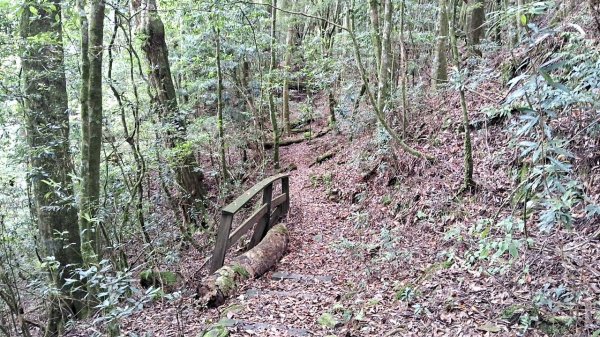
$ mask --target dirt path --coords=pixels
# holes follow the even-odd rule
[[[328,136],[322,139],[308,143],[295,144],[281,149],[282,163],[294,163],[298,168],[290,173],[291,208],[287,223],[290,230],[290,244],[288,252],[273,271],[256,280],[251,281],[239,292],[243,295],[225,304],[226,317],[231,319],[224,324],[231,325],[232,336],[258,335],[265,336],[303,336],[324,334],[323,328],[317,321],[322,314],[332,310],[335,304],[344,295],[348,270],[341,268],[348,256],[332,249],[343,230],[339,217],[343,213],[345,207],[341,204],[329,201],[319,178],[330,173],[319,165],[308,167],[312,162],[334,138]]]

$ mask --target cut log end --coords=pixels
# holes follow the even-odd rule
[[[289,240],[289,235],[286,226],[281,223],[272,227],[263,240],[257,245],[245,253],[235,258],[231,264],[224,266],[208,277],[203,283],[198,286],[196,293],[196,297],[200,303],[209,307],[217,307],[224,303],[227,298],[233,295],[240,281],[250,278],[257,278],[266,272],[276,264],[283,256],[287,248]]]

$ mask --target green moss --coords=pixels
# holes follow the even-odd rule
[[[318,323],[323,326],[331,329],[337,326],[338,322],[335,318],[331,313],[324,313],[318,318]]]
[[[234,304],[225,308],[221,313],[221,317],[227,318],[228,313],[236,313],[242,311],[243,307],[243,306],[238,304]]]
[[[215,283],[220,290],[224,293],[228,293],[235,288],[235,272],[232,267],[225,266],[218,271],[218,275]]]
[[[216,325],[209,330],[204,333],[200,336],[198,337],[227,337],[230,335],[228,329],[225,327],[221,325]]]
[[[238,264],[234,264],[232,267],[233,271],[238,275],[239,275],[243,278],[249,278],[250,276],[249,272],[243,267],[242,266]]]
[[[545,322],[541,322],[538,327],[538,329],[544,333],[549,336],[562,336],[566,335],[569,331],[570,327],[569,325],[561,324],[555,323],[557,324],[553,324]]]
[[[514,77],[514,67],[511,61],[507,61],[501,64],[501,72],[502,84],[505,85]]]
[[[523,308],[517,305],[511,305],[503,310],[501,316],[504,319],[511,320],[515,315],[519,315],[524,312]]]
[[[550,317],[541,317],[543,318],[538,327],[539,330],[550,336],[563,336],[567,334],[572,326],[574,326],[576,319],[572,317],[568,316],[552,316]]]
[[[150,269],[146,269],[140,273],[140,283],[142,286],[147,288],[152,286],[157,287],[171,286],[176,284],[178,279],[176,274],[174,272],[166,271],[154,271]]]
[[[274,226],[271,230],[275,232],[273,233],[284,234],[288,234],[288,230],[286,226],[282,224],[281,224]]]

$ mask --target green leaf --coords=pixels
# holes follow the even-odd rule
[[[37,16],[39,13],[36,7],[32,6],[29,6],[29,11],[35,16]]]
[[[527,24],[527,18],[525,14],[521,14],[520,18],[520,22],[522,26],[526,26]]]

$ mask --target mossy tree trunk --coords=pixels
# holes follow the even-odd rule
[[[275,51],[276,35],[277,11],[277,0],[272,0],[271,7],[271,19],[270,42],[270,61],[269,65],[270,75],[268,99],[269,103],[269,115],[273,130],[273,148],[274,152],[273,156],[273,160],[275,168],[279,168],[279,141],[280,137],[277,119],[277,111],[274,99],[273,77],[276,66],[276,55]]]
[[[289,235],[286,226],[282,224],[274,225],[267,233],[260,243],[245,253],[235,258],[231,264],[222,267],[200,284],[197,289],[196,294],[202,304],[212,307],[216,307],[220,305],[235,292],[237,283],[244,279],[259,277],[269,270],[273,265],[283,257],[287,248],[289,240]]]
[[[82,307],[82,299],[84,294],[81,289],[75,290],[79,284],[66,282],[76,268],[82,265],[81,241],[71,176],[74,172],[73,162],[69,148],[69,113],[64,64],[61,12],[61,2],[57,0],[49,1],[54,7],[27,2],[23,5],[20,29],[20,34],[23,39],[22,60],[23,90],[25,94],[24,105],[30,166],[29,178],[33,193],[32,213],[38,225],[40,249],[44,256],[53,256],[59,267],[51,271],[51,281],[61,292],[60,296],[53,295],[52,302],[49,307],[49,317],[45,336],[58,336],[68,315],[77,315]]]
[[[82,137],[82,186],[81,207],[79,219],[82,232],[82,248],[85,260],[90,263],[96,261],[101,253],[98,225],[101,220],[97,218],[100,196],[100,172],[102,137],[102,120],[103,116],[102,97],[102,76],[103,36],[105,5],[103,0],[92,0],[90,9],[89,32],[83,35],[81,43],[83,54],[84,48],[88,51],[87,59],[82,55],[82,83],[81,94],[87,94],[87,97],[81,97]],[[80,19],[82,26],[81,31],[87,20]]]
[[[485,0],[476,0],[474,4],[475,7],[472,10],[469,23],[468,36],[468,41],[474,53],[481,56],[481,51],[478,46],[485,32],[484,28],[485,20]]]
[[[448,33],[448,23],[447,4],[447,0],[439,0],[438,34],[434,56],[434,63],[433,68],[434,72],[432,78],[432,85],[435,89],[440,84],[446,83],[448,81],[447,66],[447,55]]]
[[[379,0],[369,0],[370,18],[371,27],[372,43],[374,47],[375,56],[376,64],[376,72],[379,72],[381,66],[382,48],[381,36],[380,27],[379,13],[380,5]]]
[[[400,59],[401,81],[402,114],[403,137],[406,137],[407,129],[408,125],[409,107],[407,96],[408,84],[408,58],[406,48],[406,43],[404,31],[405,24],[406,2],[407,1],[403,0],[401,4],[400,35]]]
[[[83,245],[82,249],[87,252],[83,255],[91,256],[94,255],[89,244],[94,241],[94,237],[89,214],[87,206],[89,204],[88,195],[88,186],[89,136],[89,110],[88,106],[89,96],[89,75],[90,71],[89,48],[89,22],[87,16],[86,8],[87,0],[77,0],[77,7],[79,14],[79,18],[81,38],[80,44],[81,66],[81,82],[79,102],[80,104],[81,129],[81,152],[80,165],[81,185],[80,208],[79,221]]]
[[[379,71],[378,98],[377,100],[378,110],[385,114],[385,109],[390,97],[390,88],[393,75],[392,74],[392,57],[391,42],[392,20],[392,15],[393,9],[391,0],[384,0],[384,18],[381,43],[381,63]]]
[[[185,119],[179,112],[177,98],[168,57],[168,48],[166,43],[164,25],[159,15],[156,0],[148,0],[143,5],[138,1],[132,2],[136,10],[144,9],[145,13],[141,28],[143,38],[142,47],[149,65],[150,71],[149,76],[150,84],[153,90],[153,102],[159,118],[166,130],[164,140],[166,147],[174,152],[171,164],[176,176],[177,184],[180,188],[180,195],[179,204],[183,218],[184,224],[196,223],[202,215],[197,213],[203,211],[205,189],[204,184],[204,176],[198,168],[195,156],[193,151],[186,142],[187,127]]]

